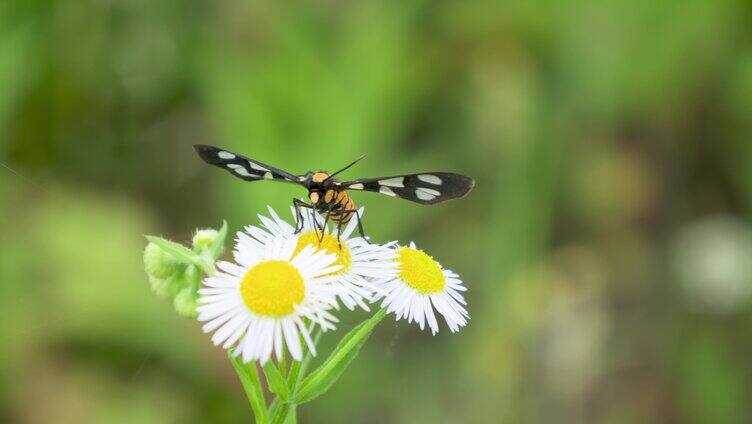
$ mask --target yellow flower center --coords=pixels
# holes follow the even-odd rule
[[[445,283],[445,277],[442,269],[439,263],[423,251],[407,247],[402,247],[397,250],[398,255],[395,260],[398,265],[399,277],[419,293],[428,294],[440,292],[444,289]]]
[[[281,260],[269,260],[257,264],[244,275],[240,285],[241,296],[246,306],[257,315],[264,316],[281,317],[289,314],[294,310],[294,306],[302,302],[304,298],[305,286],[303,278],[297,269],[288,262]]]
[[[293,257],[301,251],[309,244],[320,249],[325,249],[327,254],[336,254],[337,260],[330,266],[340,265],[343,267],[338,270],[330,274],[337,275],[345,273],[350,267],[352,260],[351,254],[346,244],[342,243],[340,249],[340,244],[335,236],[328,234],[324,234],[323,239],[319,244],[320,231],[318,234],[313,231],[307,231],[300,236]]]

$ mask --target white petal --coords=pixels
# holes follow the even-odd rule
[[[227,288],[236,287],[240,284],[237,278],[226,274],[218,273],[217,275],[210,277],[204,278],[204,284],[210,287],[223,288]]]
[[[260,363],[263,365],[270,359],[274,344],[273,338],[274,336],[274,320],[270,318],[265,318],[262,327],[263,341],[262,348],[260,358]]]
[[[279,361],[282,359],[283,347],[282,325],[279,320],[275,320],[274,325],[274,352],[275,350],[277,360]]]
[[[212,337],[212,342],[216,345],[218,345],[225,341],[229,337],[247,320],[247,316],[243,314],[237,314],[228,321],[217,330]]]
[[[429,327],[431,328],[432,334],[436,334],[439,330],[438,323],[435,316],[432,305],[431,306],[430,299],[427,295],[424,299],[424,305],[427,319]]]
[[[282,323],[282,327],[287,347],[291,355],[295,360],[300,361],[302,360],[302,351],[299,340],[297,332],[294,325],[292,321],[288,320],[284,320]]]
[[[308,349],[312,356],[316,356],[316,350],[315,345],[311,339],[308,329],[306,329],[303,323],[299,319],[295,321],[295,322],[307,345]]]
[[[252,318],[248,315],[246,315],[244,320],[242,324],[238,326],[235,332],[228,337],[223,346],[223,348],[227,349],[231,346],[235,344],[246,331],[250,322]]]

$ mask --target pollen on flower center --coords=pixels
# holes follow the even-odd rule
[[[313,231],[307,231],[300,235],[295,251],[294,255],[296,255],[310,244],[319,249],[325,249],[328,254],[335,254],[338,259],[331,265],[340,265],[343,267],[331,274],[335,275],[342,274],[349,269],[352,261],[352,257],[350,251],[345,243],[342,243],[340,249],[340,243],[337,239],[337,237],[330,234],[324,234],[323,239],[319,244],[320,233],[318,234]]]
[[[246,306],[256,315],[278,317],[287,315],[294,311],[294,306],[304,301],[305,287],[303,278],[297,269],[288,262],[281,260],[270,260],[259,263],[246,272],[240,284],[240,290],[242,298]]]
[[[445,283],[445,277],[442,268],[433,258],[422,251],[408,247],[402,247],[397,250],[398,255],[395,260],[398,264],[399,276],[400,278],[419,293],[428,294],[439,292],[444,289]]]

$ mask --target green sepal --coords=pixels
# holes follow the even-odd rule
[[[358,354],[361,348],[379,322],[384,318],[386,311],[382,309],[375,314],[355,327],[341,340],[327,359],[321,366],[305,378],[292,398],[292,403],[301,404],[312,400],[326,392],[338,379],[350,363]]]
[[[287,401],[289,397],[289,389],[284,378],[277,367],[270,359],[263,367],[269,389],[273,393],[280,397],[283,401]]]

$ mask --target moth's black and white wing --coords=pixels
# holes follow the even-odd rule
[[[280,169],[270,166],[258,161],[212,146],[198,144],[193,146],[200,157],[206,162],[224,169],[237,177],[247,181],[269,180],[289,182],[301,184],[301,178]]]
[[[340,186],[350,190],[359,190],[379,193],[408,200],[422,204],[433,204],[448,200],[465,196],[474,187],[474,180],[461,174],[442,172],[427,172],[423,173],[386,177],[360,179],[339,183]]]

